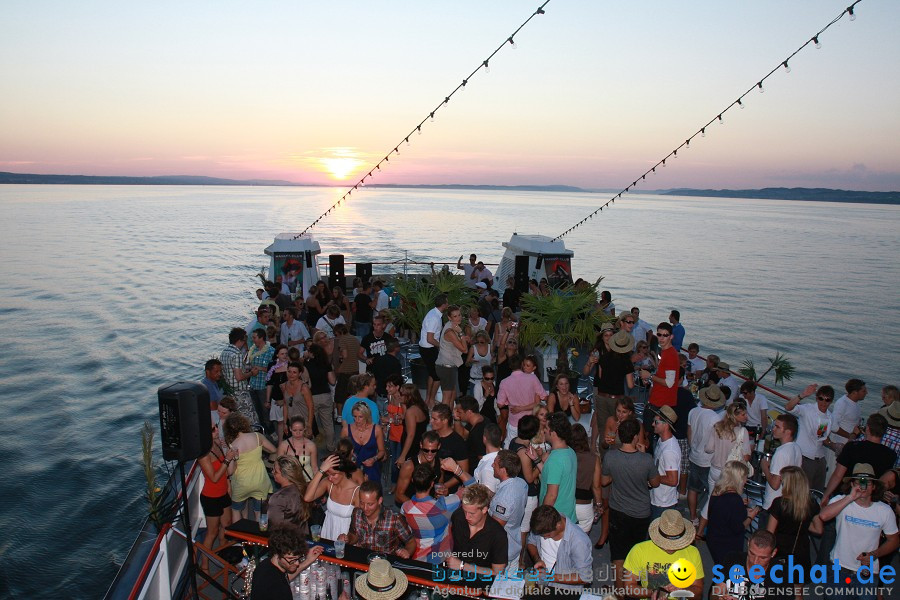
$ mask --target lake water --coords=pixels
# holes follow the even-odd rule
[[[248,324],[255,302],[256,274],[269,260],[261,252],[281,231],[300,231],[343,191],[319,188],[68,186],[2,186],[0,232],[0,328],[5,334],[0,359],[0,452],[4,467],[0,472],[0,597],[99,597],[105,592],[145,516],[139,430],[146,419],[158,424],[156,389],[162,384],[201,377],[203,362],[221,351],[231,326]],[[575,251],[573,274],[590,280],[603,275],[618,308],[641,307],[643,318],[655,325],[674,307],[681,311],[688,342],[698,341],[702,353],[715,352],[734,367],[747,358],[760,365],[780,350],[797,366],[797,376],[786,388],[791,394],[811,382],[832,384],[840,394],[848,377],[860,377],[869,383],[864,415],[880,404],[881,386],[898,382],[900,250],[900,206],[674,197],[635,194],[621,200],[566,238],[566,245]],[[410,259],[448,261],[473,251],[487,262],[497,262],[512,232],[557,235],[606,200],[605,194],[378,189],[364,191],[314,230],[324,254],[344,252],[348,261]]]

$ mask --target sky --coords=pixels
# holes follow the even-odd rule
[[[538,0],[363,0],[241,2],[234,0],[130,2],[4,0],[0,21],[0,170],[24,173],[108,175],[200,175],[238,179],[274,179],[317,185],[352,185],[397,145],[399,152],[369,182],[415,184],[567,185],[620,190],[682,143],[839,14],[851,0],[694,0],[685,3],[666,0],[553,0],[489,63],[406,144],[403,138],[539,6]],[[856,20],[843,19],[820,37],[821,49],[809,46],[744,100],[745,110],[734,108],[643,184],[644,189],[693,188],[824,187],[876,191],[900,191],[900,1],[864,0],[855,8]]]

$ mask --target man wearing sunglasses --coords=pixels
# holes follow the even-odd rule
[[[426,431],[422,436],[418,453],[404,462],[400,469],[394,496],[396,505],[400,507],[412,497],[410,485],[415,467],[421,464],[426,464],[432,468],[435,478],[433,483],[437,483],[442,473],[437,457],[441,447],[440,437],[433,431]]]
[[[272,527],[269,537],[269,546],[270,558],[260,563],[253,572],[251,600],[266,600],[292,597],[290,582],[305,569],[317,560],[323,550],[323,546],[313,546],[307,551],[306,541],[297,527],[289,526]]]
[[[647,369],[640,369],[640,377],[647,384],[652,383],[649,398],[649,404],[657,411],[664,406],[675,407],[677,403],[677,387],[680,364],[678,353],[673,346],[673,328],[670,323],[662,322],[658,324],[656,334],[659,341],[660,351],[660,361],[655,374],[651,374]],[[652,430],[653,410],[644,410],[644,426],[646,430]]]
[[[785,410],[797,417],[799,425],[796,442],[802,452],[802,463],[801,467],[809,479],[811,489],[824,491],[825,487],[826,467],[824,444],[831,429],[831,416],[829,409],[834,397],[834,389],[830,386],[823,386],[819,388],[817,384],[812,384],[785,404]],[[805,404],[799,404],[803,399],[815,393],[815,403]]]

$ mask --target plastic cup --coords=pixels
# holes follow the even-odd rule
[[[261,513],[259,520],[259,528],[261,532],[267,531],[268,527],[268,517],[267,513]]]
[[[318,542],[320,538],[321,530],[321,525],[311,525],[310,531],[313,541]]]
[[[346,542],[342,540],[335,540],[334,542],[335,554],[336,558],[343,558],[345,553],[345,548]]]

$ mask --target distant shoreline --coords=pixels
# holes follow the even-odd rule
[[[238,180],[200,176],[156,176],[150,177],[128,176],[51,175],[0,172],[0,184],[57,185],[147,185],[252,186],[329,187],[347,187],[343,186],[327,186],[320,184],[305,184],[279,180]],[[900,192],[874,192],[819,188],[770,188],[735,190],[724,189],[718,190],[708,189],[679,188],[663,190],[648,190],[635,193],[648,193],[660,195],[675,196],[757,199],[884,204],[900,204]],[[565,185],[488,185],[466,184],[370,184],[369,188],[396,189],[425,189],[499,191],[530,191],[556,193],[609,193],[611,190],[588,189]]]

